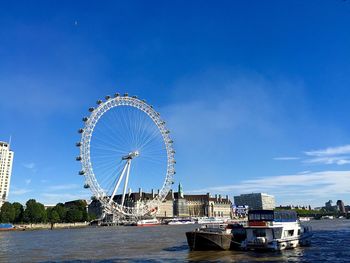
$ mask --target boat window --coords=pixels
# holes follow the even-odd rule
[[[285,230],[284,232],[284,236],[287,237],[293,236],[294,234],[294,230]]]
[[[282,235],[282,228],[274,228],[273,230],[273,234],[275,239],[280,239]]]
[[[265,229],[254,229],[253,232],[254,236],[257,237],[266,237],[266,233]]]

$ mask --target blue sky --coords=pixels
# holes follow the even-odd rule
[[[9,200],[24,202],[31,197],[48,204],[79,198],[89,198],[90,192],[82,188],[83,178],[76,175],[81,166],[73,159],[79,152],[73,144],[80,139],[76,130],[82,126],[81,119],[97,99],[116,92],[135,94],[151,103],[160,112],[167,122],[175,142],[177,166],[176,182],[182,181],[185,192],[207,192],[233,195],[258,191],[274,194],[278,204],[309,204],[319,206],[329,199],[343,199],[346,204],[350,204],[350,125],[348,121],[350,85],[350,3],[341,0],[307,1],[177,1],[172,3],[163,1],[134,1],[130,3],[111,1],[100,3],[92,1],[46,1],[2,3],[0,10],[0,139],[6,141],[12,134],[12,149],[16,151]]]

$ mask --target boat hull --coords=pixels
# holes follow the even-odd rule
[[[201,232],[197,231],[193,231],[191,232],[186,232],[187,241],[189,246],[191,250],[229,250],[231,247],[232,234],[220,233]]]

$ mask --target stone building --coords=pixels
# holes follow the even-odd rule
[[[163,202],[159,206],[156,215],[157,218],[187,217],[202,217],[206,216],[223,217],[231,217],[232,213],[231,212],[232,204],[227,195],[224,199],[221,195],[216,195],[213,198],[209,193],[202,195],[185,195],[181,184],[179,184],[177,192],[170,191]],[[149,193],[142,192],[142,189],[139,189],[139,192],[129,193],[125,198],[125,202],[126,206],[136,206],[142,203],[146,203],[154,198],[155,194],[153,190]],[[93,200],[89,206],[89,212],[94,213],[97,217],[101,217],[103,213],[103,208],[98,200]],[[116,195],[113,200],[121,203],[121,195]]]

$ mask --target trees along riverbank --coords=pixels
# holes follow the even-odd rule
[[[50,207],[45,209],[44,205],[38,202],[34,199],[29,199],[26,203],[25,207],[21,204],[17,202],[12,203],[6,202],[3,205],[0,210],[0,222],[5,223],[22,224],[24,223],[29,224],[50,223],[52,229],[56,223],[66,223],[87,222],[95,219],[94,215],[88,213],[86,208],[86,204],[83,200],[78,200],[73,202],[69,202],[69,205],[61,203],[56,204],[54,207]]]

